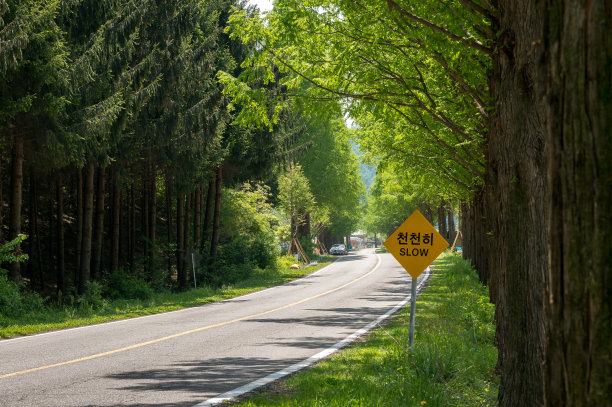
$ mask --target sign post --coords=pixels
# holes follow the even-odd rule
[[[412,348],[414,344],[415,316],[416,309],[417,281],[418,276],[448,247],[448,243],[417,209],[388,238],[383,244],[387,249],[411,276],[411,307],[409,337],[409,347]]]
[[[202,254],[201,256],[196,250],[193,249],[188,252],[187,253],[184,259],[186,263],[191,264],[192,268],[193,276],[194,288],[197,288],[196,275],[196,268],[197,266],[200,262],[202,258]]]

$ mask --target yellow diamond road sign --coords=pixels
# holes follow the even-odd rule
[[[417,209],[383,244],[387,249],[398,261],[415,280],[448,246],[448,243]]]

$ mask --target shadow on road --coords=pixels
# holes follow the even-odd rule
[[[130,404],[125,402],[120,405],[129,407],[162,405],[183,406],[191,406],[209,398],[237,387],[247,381],[255,380],[282,369],[287,366],[301,361],[301,359],[281,361],[264,358],[236,358],[229,357],[204,360],[192,360],[176,362],[171,368],[140,370],[104,376],[107,378],[116,380],[116,390],[140,393],[156,392],[161,393],[184,393],[185,400],[177,403],[164,401],[164,396],[159,396],[160,404],[148,402],[146,404],[138,403]],[[129,383],[137,383],[127,386],[121,386],[122,381]],[[133,397],[126,397],[127,401]],[[87,407],[95,407],[94,404]],[[152,360],[152,365],[156,362]]]

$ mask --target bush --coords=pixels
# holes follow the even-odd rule
[[[23,283],[17,283],[10,281],[7,277],[6,272],[0,272],[0,314],[9,317],[18,317],[25,314],[42,310],[44,306],[44,299],[36,293],[27,291]]]
[[[108,275],[108,281],[103,292],[105,297],[112,299],[138,299],[142,300],[149,299],[154,293],[154,291],[148,282],[138,278],[128,276],[122,268]]]
[[[249,277],[255,268],[263,269],[276,266],[278,250],[272,226],[277,220],[272,214],[272,209],[268,201],[268,191],[264,186],[244,184],[240,190],[224,190],[224,198],[221,210],[221,221],[222,227],[220,232],[218,253],[214,270],[208,278],[209,282],[215,285],[232,284],[238,281]]]
[[[81,307],[85,307],[93,309],[99,309],[104,307],[105,303],[102,293],[103,293],[103,285],[96,281],[91,281],[87,283],[87,287],[85,293],[78,300]]]

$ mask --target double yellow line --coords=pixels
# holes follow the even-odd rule
[[[38,367],[0,375],[0,379],[11,377],[48,369],[72,364],[99,358],[161,342],[210,329],[227,325],[249,319],[258,317],[295,306],[332,293],[340,290],[365,278],[375,272],[381,264],[381,257],[377,254],[377,263],[372,270],[356,279],[338,287],[322,293],[291,303],[277,308],[210,325],[182,332],[152,340],[139,343],[129,346],[108,351],[76,359]]]

